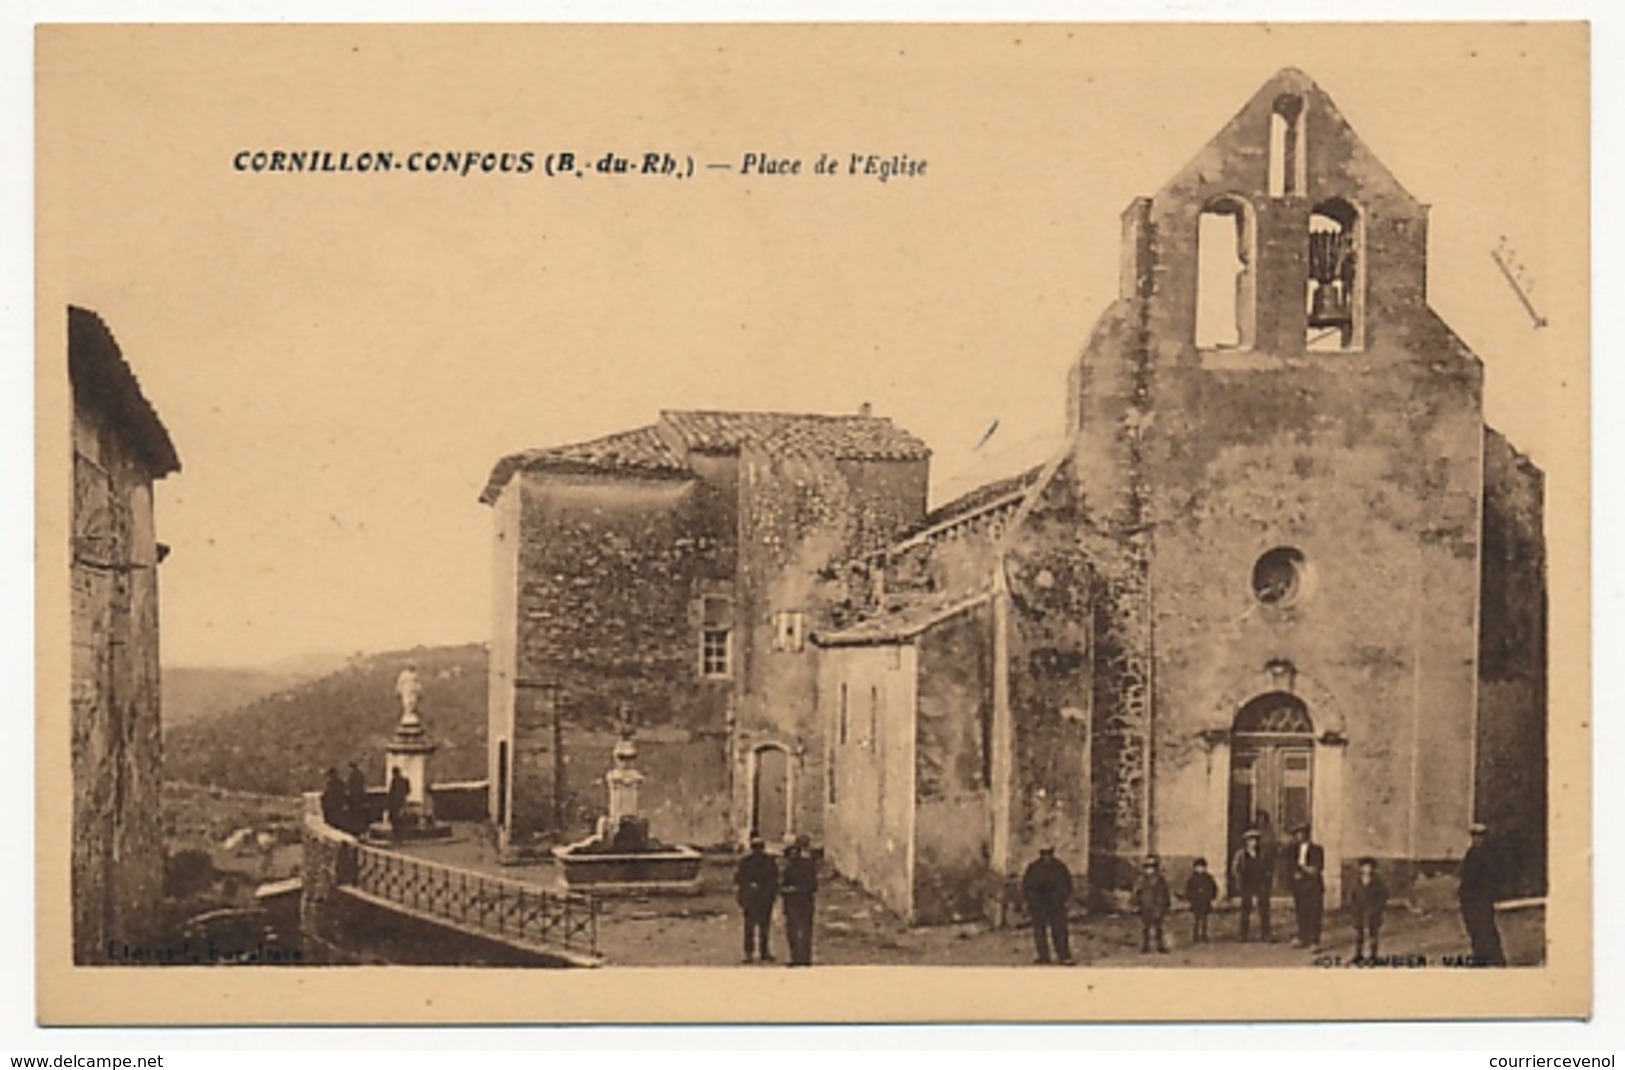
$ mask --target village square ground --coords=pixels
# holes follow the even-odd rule
[[[825,866],[817,902],[814,964],[845,965],[1017,966],[1030,964],[1034,956],[1030,929],[1024,926],[997,927],[984,923],[910,928],[853,884],[829,873]],[[1328,912],[1319,954],[1292,947],[1293,917],[1289,902],[1272,913],[1273,943],[1238,943],[1234,910],[1220,911],[1211,920],[1211,943],[1191,944],[1190,914],[1176,909],[1166,927],[1170,952],[1141,955],[1139,920],[1126,913],[1099,913],[1074,918],[1071,928],[1073,949],[1080,966],[1175,967],[1351,966],[1354,955],[1353,932],[1341,912]],[[699,894],[601,899],[598,947],[608,964],[638,966],[737,965],[741,957],[741,918],[733,899],[732,859],[718,856],[706,859]],[[1467,939],[1453,901],[1454,880],[1441,880],[1425,910],[1397,904],[1389,909],[1383,933],[1383,958],[1425,956],[1429,967],[1440,967],[1447,956],[1467,954]],[[461,836],[453,843],[411,846],[408,854],[541,885],[557,880],[551,863],[505,867],[496,862],[494,851],[479,836]],[[1501,912],[1499,924],[1510,965],[1538,965],[1544,961],[1544,918],[1539,906]],[[781,964],[788,958],[781,912],[774,913],[773,949]]]

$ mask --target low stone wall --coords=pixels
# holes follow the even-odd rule
[[[344,906],[337,892],[342,885],[355,880],[358,844],[354,836],[328,825],[323,818],[320,793],[312,792],[303,795],[304,811],[302,830],[303,859],[301,864],[300,927],[302,945],[314,949],[342,943],[344,934],[340,922]]]
[[[482,822],[488,818],[488,802],[489,782],[485,780],[455,782],[431,784],[430,790],[435,816],[441,821]]]
[[[436,818],[445,821],[470,822],[484,822],[488,815],[488,780],[433,783],[429,789]],[[387,802],[387,790],[382,787],[371,787],[366,790],[365,801],[366,818],[369,823],[383,820]]]
[[[564,957],[480,937],[355,895],[353,887],[357,879],[360,847],[356,837],[327,824],[322,815],[320,793],[306,793],[303,798],[301,887],[299,905],[300,942],[307,962],[327,964],[393,964],[575,966]],[[483,811],[483,784],[450,784],[454,808],[470,795],[478,793]]]

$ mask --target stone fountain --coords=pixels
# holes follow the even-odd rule
[[[634,730],[623,710],[620,737],[612,752],[612,767],[604,776],[608,794],[607,813],[599,819],[595,834],[585,840],[552,850],[561,867],[564,881],[568,888],[604,894],[690,894],[699,892],[700,852],[689,846],[664,844],[650,837],[648,821],[639,811],[639,790],[645,776],[633,766],[637,756]]]

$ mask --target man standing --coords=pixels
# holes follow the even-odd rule
[[[1074,962],[1070,949],[1068,926],[1068,909],[1073,890],[1072,876],[1067,866],[1056,857],[1052,845],[1040,848],[1039,857],[1028,866],[1023,875],[1022,890],[1032,924],[1036,955],[1034,962],[1046,964],[1051,962],[1051,942],[1059,962],[1065,966]]]
[[[410,796],[411,786],[410,781],[398,767],[392,770],[388,784],[386,808],[392,835],[399,836],[407,802]]]
[[[810,966],[812,962],[813,933],[817,884],[817,864],[811,853],[810,839],[805,833],[797,836],[785,853],[785,864],[780,885],[784,907],[787,941],[790,946],[790,966]]]
[[[759,950],[761,962],[772,962],[774,958],[770,951],[769,938],[773,909],[779,890],[779,873],[777,863],[766,853],[763,839],[753,836],[750,840],[748,854],[739,862],[735,872],[736,898],[743,912],[743,962],[751,963]]]
[[[1460,863],[1458,896],[1462,918],[1468,935],[1475,964],[1482,966],[1505,966],[1506,962],[1495,917],[1495,903],[1501,891],[1502,876],[1500,864],[1487,840],[1487,825],[1475,823],[1469,827],[1470,844]]]
[[[1274,861],[1261,848],[1261,835],[1259,830],[1250,828],[1244,834],[1243,845],[1233,858],[1230,870],[1231,890],[1241,896],[1239,938],[1243,943],[1249,939],[1250,919],[1253,907],[1257,908],[1261,941],[1270,942],[1270,899],[1272,890]]]
[[[1294,947],[1318,948],[1321,936],[1324,899],[1324,847],[1311,841],[1309,825],[1304,824],[1294,828],[1292,885],[1297,933]]]
[[[321,804],[323,820],[330,827],[347,832],[347,823],[345,809],[345,790],[336,768],[329,767],[326,771],[324,787],[321,796]]]
[[[365,776],[355,761],[350,761],[348,768],[346,782],[346,808],[348,816],[348,830],[357,835],[364,833],[368,827],[369,821],[365,780]]]

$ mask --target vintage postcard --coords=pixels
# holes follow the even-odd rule
[[[43,25],[37,28],[38,1017],[49,1024],[1161,1020],[1584,1017],[1592,1005],[1589,594],[1589,37],[1583,23],[1298,25]]]

